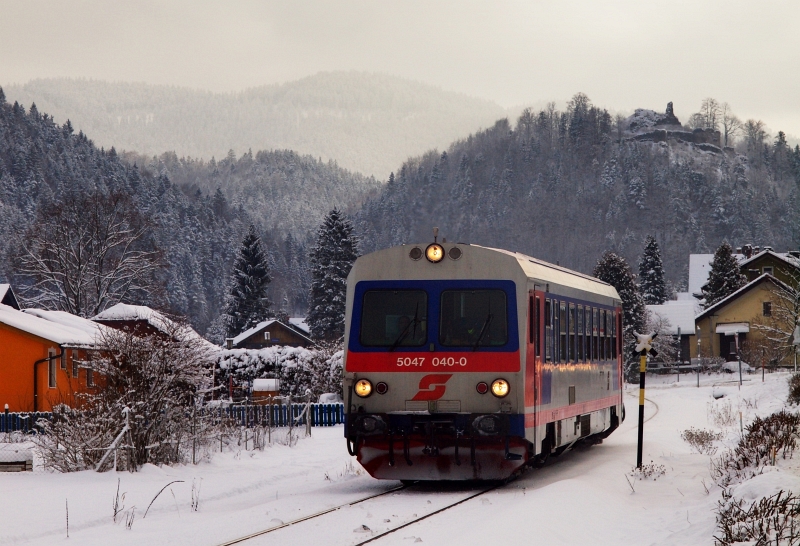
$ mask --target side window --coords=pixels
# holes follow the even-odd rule
[[[612,311],[611,314],[611,324],[610,322],[611,328],[611,358],[616,360],[617,356],[617,350],[616,327],[616,311]]]
[[[535,300],[533,317],[534,319],[534,336],[533,340],[535,349],[535,353],[536,357],[541,356],[540,337],[540,298],[537,296]]]
[[[48,388],[56,388],[56,367],[55,350],[49,348],[48,353]]]
[[[559,329],[560,333],[559,356],[559,361],[563,363],[567,361],[568,356],[567,351],[567,306],[565,302],[559,302],[559,307],[560,311],[559,316]]]
[[[72,367],[72,377],[77,379],[79,372],[79,362],[78,351],[72,349],[71,353]]]
[[[90,387],[94,386],[93,370],[90,366],[86,366],[86,383],[88,387]]]
[[[593,319],[592,324],[592,353],[595,361],[600,360],[598,339],[599,327],[598,316],[599,318],[598,308],[592,308],[592,315]]]
[[[762,314],[767,317],[772,316],[772,306],[771,302],[767,301],[763,302],[762,303]]]
[[[584,321],[584,308],[582,305],[578,305],[577,310],[577,342],[578,346],[577,353],[577,357],[578,361],[585,361],[584,335],[585,330]]]
[[[601,360],[605,360],[607,357],[605,349],[606,341],[605,334],[606,336],[606,311],[601,309],[599,312],[600,319],[599,324],[600,330],[599,334],[600,340],[600,350],[599,352]]]
[[[544,314],[545,324],[545,355],[546,361],[550,362],[553,361],[553,344],[552,340],[553,332],[553,311],[551,301],[548,297],[545,300],[545,310]]]
[[[575,362],[576,360],[576,308],[575,304],[569,303],[569,337],[568,341],[569,349],[569,362]]]

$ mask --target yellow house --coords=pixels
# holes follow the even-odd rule
[[[778,291],[788,289],[787,285],[768,273],[764,273],[734,293],[703,311],[695,319],[701,355],[705,357],[712,356],[719,356],[729,361],[737,359],[737,337],[740,348],[757,345],[764,347],[769,346],[762,331],[755,327],[760,324],[774,323],[778,318],[775,312],[780,304]],[[781,365],[789,365],[793,363],[792,356],[787,352],[778,357],[770,356],[770,360],[778,358]],[[761,362],[750,362],[751,365],[761,366]]]

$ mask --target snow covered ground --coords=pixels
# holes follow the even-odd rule
[[[787,374],[770,374],[762,384],[760,374],[748,375],[740,392],[733,376],[702,376],[700,389],[695,386],[695,377],[648,377],[644,461],[666,470],[662,477],[643,479],[630,476],[636,457],[637,389],[629,385],[625,398],[628,418],[603,444],[566,453],[541,469],[531,470],[512,483],[380,539],[375,544],[578,544],[626,544],[707,545],[713,543],[716,506],[722,492],[709,476],[709,456],[695,452],[679,435],[691,426],[726,433],[719,452],[739,439],[739,410],[746,424],[757,415],[767,415],[783,407],[787,392]],[[341,427],[313,429],[312,438],[302,438],[292,447],[276,444],[263,450],[219,454],[201,464],[158,468],[150,465],[137,473],[122,472],[57,474],[45,472],[0,473],[0,544],[63,544],[66,539],[66,506],[69,502],[69,542],[85,545],[128,544],[212,545],[396,487],[399,483],[376,481],[365,474],[346,451]],[[480,491],[480,487],[448,484],[417,486],[338,510],[324,516],[262,536],[242,544],[357,544],[379,533]],[[736,495],[751,499],[787,488],[800,493],[800,464],[779,460],[777,467],[733,489]],[[115,524],[112,520],[112,505],[118,483],[125,507]],[[191,510],[193,484],[199,495],[199,510]],[[145,519],[144,514],[157,492],[174,480],[153,502]],[[721,426],[716,416],[727,414],[733,418]],[[125,520],[136,514],[129,530]]]

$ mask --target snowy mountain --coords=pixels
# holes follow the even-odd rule
[[[403,160],[431,148],[444,148],[453,140],[490,125],[506,113],[498,104],[392,76],[354,72],[322,73],[289,83],[252,88],[238,93],[213,93],[194,89],[131,83],[73,79],[38,79],[23,85],[4,85],[9,102],[18,101],[27,108],[34,103],[62,124],[69,119],[74,127],[90,135],[99,146],[156,155],[169,151],[206,160],[224,158],[231,148],[239,155],[249,150],[289,149],[327,161],[334,160],[341,166],[383,179]]]

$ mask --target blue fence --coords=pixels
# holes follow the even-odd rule
[[[299,403],[288,405],[284,404],[262,405],[237,405],[203,410],[208,416],[228,419],[232,419],[241,426],[249,428],[256,426],[286,427],[290,425],[291,420],[295,426],[305,425],[308,417],[305,413],[306,404]],[[47,412],[34,412],[13,413],[0,413],[0,433],[15,432],[19,431],[27,433],[40,431],[40,427],[35,426],[39,419],[51,420],[54,414]],[[332,426],[344,423],[344,404],[310,404],[309,411],[312,426]]]
[[[290,425],[290,420],[296,426],[305,425],[309,416],[305,414],[306,404],[299,403],[290,405],[240,405],[230,406],[213,410],[207,410],[212,417],[216,415],[234,420],[244,427],[263,426],[284,427]],[[344,423],[344,404],[310,404],[309,411],[312,426],[332,426]]]
[[[25,432],[23,433],[39,432],[41,429],[35,425],[39,419],[52,420],[53,413],[46,412],[33,412],[15,413],[7,412],[0,413],[0,433],[15,432]]]

